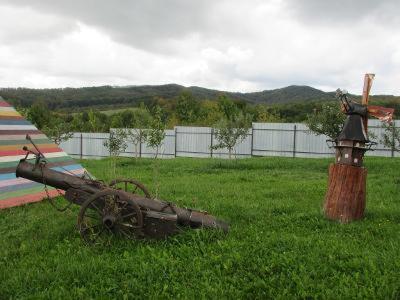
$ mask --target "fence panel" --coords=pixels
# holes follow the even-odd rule
[[[65,151],[72,156],[76,157],[89,158],[100,158],[109,156],[109,152],[107,148],[103,144],[109,137],[109,133],[74,133],[73,138],[65,142],[61,142],[60,147]]]
[[[253,155],[260,156],[293,156],[293,152],[294,140],[293,136],[294,132],[294,124],[288,123],[253,123]]]
[[[161,146],[158,152],[158,157],[161,158],[174,158],[175,156],[175,135],[174,130],[165,130],[165,137]],[[153,158],[156,154],[156,149],[150,147],[145,144],[147,143],[142,143],[141,148],[141,157]]]
[[[94,157],[108,157],[109,155],[109,150],[104,146],[104,142],[108,139],[109,139],[109,133],[82,133],[82,137],[85,142],[83,145],[82,156],[87,158]]]
[[[327,144],[326,141],[328,137],[324,135],[316,135],[311,132],[305,124],[296,124],[296,146],[295,157],[311,157],[315,158],[322,157],[332,157],[334,154],[334,149],[330,149]]]
[[[252,130],[250,129],[249,128],[246,138],[240,143],[235,146],[232,152],[232,155],[236,156],[238,158],[242,158],[251,157],[252,147]],[[222,158],[229,158],[229,153],[228,149],[216,149],[218,150],[213,150],[213,157]],[[218,141],[214,134],[213,137],[213,145],[217,145]]]
[[[80,156],[81,152],[81,133],[73,133],[73,134],[72,138],[66,141],[61,142],[60,147],[67,153],[71,156],[78,157]]]
[[[175,126],[176,140],[176,156],[187,157],[211,157],[211,137],[212,129],[208,127],[197,127],[179,126]]]
[[[309,157],[332,157],[335,150],[329,148],[326,143],[327,137],[323,135],[317,136],[309,131],[306,125],[299,123],[253,123],[245,140],[236,146],[234,152],[237,157],[264,156]],[[228,149],[210,150],[211,146],[218,142],[211,127],[176,126],[173,130],[166,130],[166,136],[159,151],[159,158],[188,157],[211,157],[228,158]],[[74,133],[71,139],[61,143],[61,147],[72,156],[85,158],[108,157],[109,153],[103,142],[110,138],[108,133]],[[119,156],[131,156],[154,157],[156,150],[149,147],[144,143],[136,149],[132,142],[128,140],[128,148]],[[368,151],[366,155],[373,156],[400,157],[400,153],[384,147],[380,142],[373,151]],[[384,131],[379,120],[369,120],[369,132],[375,135],[374,140],[379,142]],[[400,120],[395,122],[397,128],[400,128]]]

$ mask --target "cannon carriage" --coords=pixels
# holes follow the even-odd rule
[[[86,243],[91,244],[101,243],[115,236],[119,236],[132,239],[141,238],[165,238],[171,235],[178,233],[181,227],[221,229],[225,232],[230,228],[228,224],[203,211],[179,207],[172,203],[152,198],[146,187],[141,183],[133,179],[116,179],[108,184],[101,181],[52,170],[46,166],[46,159],[28,135],[26,136],[36,150],[31,150],[26,147],[22,148],[27,152],[25,158],[21,159],[16,170],[16,176],[28,179],[64,191],[64,198],[71,203],[81,206],[78,216],[77,226],[81,236]],[[34,164],[28,160],[30,153],[35,156]]]

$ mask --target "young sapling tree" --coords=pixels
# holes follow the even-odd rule
[[[217,143],[211,147],[213,150],[220,149],[228,149],[229,160],[232,158],[232,154],[236,145],[240,143],[247,137],[251,122],[249,116],[242,114],[244,113],[239,113],[235,116],[230,118],[223,118],[218,122],[214,125],[214,135],[217,141]]]
[[[125,151],[127,147],[126,138],[126,134],[124,130],[122,129],[114,129],[116,130],[111,130],[110,133],[109,139],[105,140],[103,144],[109,151],[109,153],[111,157],[111,168],[113,172],[114,178],[116,177],[116,164],[117,156],[121,153]]]

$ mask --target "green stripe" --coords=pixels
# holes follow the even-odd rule
[[[70,160],[74,160],[69,156],[63,156],[61,157],[47,158],[45,159],[49,162],[60,162]],[[18,159],[17,161],[7,162],[0,163],[0,169],[10,167],[15,167],[18,165],[19,161]],[[34,162],[33,158],[32,160],[29,160],[33,162]]]
[[[25,139],[20,139],[22,140],[0,140],[0,145],[8,145],[25,144],[30,144],[30,142]],[[38,144],[47,144],[54,143],[48,139],[37,139],[33,141],[35,142],[33,143]]]
[[[7,198],[12,198],[29,194],[34,194],[39,192],[44,191],[44,187],[41,183],[39,186],[27,189],[23,189],[11,192],[3,193],[5,194],[0,194],[0,200],[9,199]],[[48,186],[48,190],[52,190],[55,188],[49,187]]]

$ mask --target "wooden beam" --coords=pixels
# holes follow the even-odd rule
[[[361,104],[367,106],[368,104],[369,98],[369,94],[372,86],[372,82],[375,76],[375,74],[367,73],[364,78],[364,84],[363,89],[362,100]],[[363,120],[364,127],[366,132],[368,131],[368,114]]]
[[[372,86],[372,82],[375,76],[375,74],[371,74],[367,73],[364,78],[364,84],[362,98],[362,104],[364,105],[368,105],[369,96],[370,90]]]

